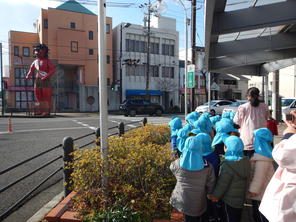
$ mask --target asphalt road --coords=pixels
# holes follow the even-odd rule
[[[12,118],[12,126],[13,132],[7,132],[8,118],[0,118],[0,171],[1,171],[22,161],[49,149],[62,143],[64,137],[69,137],[76,138],[93,132],[99,126],[99,117],[96,115],[89,116],[74,115],[72,114],[65,117],[43,118]],[[0,214],[2,214],[11,206],[37,185],[49,175],[63,165],[62,159],[59,159],[48,166],[37,172],[1,193],[0,194]],[[13,217],[9,217],[4,221],[25,221],[32,216],[35,212],[56,195],[62,191],[62,171],[59,171],[58,173],[34,192],[34,195],[50,189],[50,187],[55,187],[51,192],[47,192],[39,201],[35,199],[30,206],[26,206],[26,210],[17,216],[17,220]],[[63,154],[63,150],[60,147],[47,153],[0,176],[0,189],[51,160]],[[127,129],[135,128],[141,124],[132,122],[142,120],[145,116],[129,117],[118,115],[109,116],[108,127],[118,126],[119,122],[124,122]],[[164,117],[147,117],[149,123],[157,124],[166,123],[170,120],[170,116]],[[75,146],[81,146],[95,139],[93,135],[75,142]],[[115,129],[108,132],[110,134],[118,131]]]

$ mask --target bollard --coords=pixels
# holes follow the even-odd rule
[[[124,133],[124,123],[122,122],[120,122],[118,126],[118,134],[120,138]]]
[[[12,128],[12,124],[11,117],[9,117],[8,122],[8,123],[7,129],[8,127],[7,131],[9,132],[12,132],[13,131]]]
[[[73,138],[69,137],[65,137],[63,140],[63,146],[64,154],[63,158],[64,164],[64,195],[65,197],[71,192],[70,187],[70,180],[71,174],[73,170],[71,169],[67,169],[68,163],[69,162],[73,162],[73,156],[69,154],[71,154],[73,152],[74,148],[74,143]]]
[[[144,127],[147,123],[147,119],[146,116],[143,120],[143,125]]]
[[[96,139],[98,139],[99,139],[100,135],[100,128],[96,128],[95,133]],[[98,146],[100,146],[100,141],[98,140],[96,142],[97,147]]]

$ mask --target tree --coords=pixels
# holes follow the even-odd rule
[[[165,110],[168,110],[169,106],[169,92],[174,92],[172,91],[178,90],[178,88],[177,83],[173,80],[175,79],[165,78],[158,78],[157,81],[157,88],[162,91],[164,92],[164,102]]]

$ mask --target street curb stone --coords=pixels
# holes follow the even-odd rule
[[[61,192],[61,193],[57,195],[50,201],[46,204],[38,211],[29,219],[28,218],[27,222],[38,222],[42,220],[46,215],[50,211],[62,200],[64,196],[64,192]]]

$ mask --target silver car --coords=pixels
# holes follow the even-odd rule
[[[214,110],[215,112],[215,114],[221,115],[224,108],[228,107],[228,106],[234,102],[227,100],[212,100],[210,103],[210,111]],[[195,111],[200,113],[207,112],[209,107],[208,103],[205,103],[201,105],[197,107],[196,107]]]
[[[239,100],[235,102],[234,102],[231,104],[226,108],[224,108],[223,113],[233,111],[231,112],[235,112],[237,111],[239,106],[247,102],[247,100]]]

